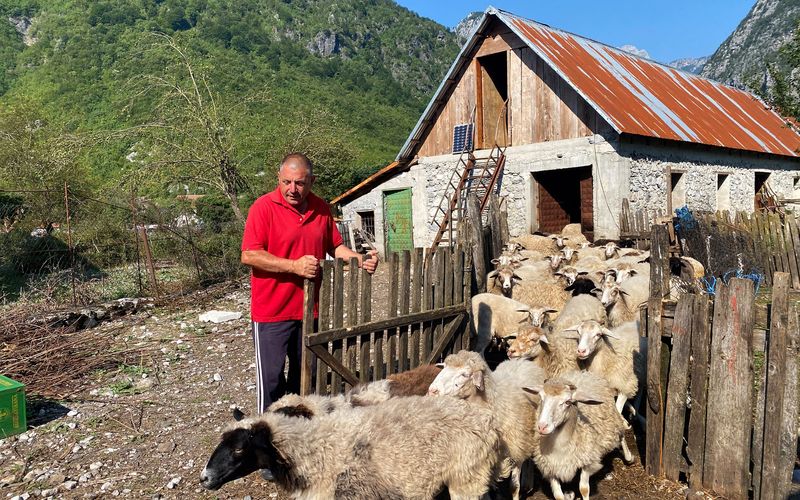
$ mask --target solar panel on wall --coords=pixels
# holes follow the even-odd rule
[[[461,153],[465,151],[471,151],[473,148],[473,123],[468,123],[466,124],[460,124],[455,126],[453,132],[453,144],[452,153]]]

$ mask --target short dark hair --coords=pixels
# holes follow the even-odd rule
[[[292,161],[298,161],[304,164],[308,168],[309,175],[313,175],[313,165],[311,161],[305,154],[298,152],[293,152],[284,156],[280,164],[281,169],[287,162]]]

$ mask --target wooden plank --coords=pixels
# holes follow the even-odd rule
[[[401,253],[400,258],[400,275],[399,312],[401,316],[408,315],[410,306],[410,292],[411,288],[410,277],[411,266],[410,265],[410,252],[406,250]],[[399,332],[398,347],[398,368],[401,372],[409,369],[408,346],[409,348],[409,330],[405,324]]]
[[[336,374],[344,379],[348,383],[354,386],[358,384],[358,380],[347,367],[346,367],[337,359],[319,345],[309,346],[319,358],[322,361],[329,365]]]
[[[443,301],[442,306],[448,306],[453,305],[454,288],[453,263],[453,252],[451,248],[444,248],[443,256],[441,261],[443,266]]]
[[[776,219],[778,218],[777,214],[766,214],[772,245],[772,252],[776,265],[776,272],[786,272],[786,264],[784,261],[784,256],[781,248],[780,241],[778,236]]]
[[[493,258],[501,255],[504,242],[502,239],[501,220],[499,201],[496,194],[492,193],[489,197],[488,209],[489,211],[489,222],[491,229],[492,256]]]
[[[798,305],[795,301],[790,307],[788,316],[786,361],[785,368],[785,376],[786,382],[784,392],[782,430],[781,434],[780,455],[782,459],[779,468],[778,480],[782,489],[778,493],[779,498],[787,498],[792,484],[792,475],[795,462],[797,438],[798,400],[798,358],[800,354],[800,318],[798,312]]]
[[[341,328],[343,325],[344,301],[344,288],[343,265],[342,259],[336,259],[334,263],[333,282],[333,307],[331,323],[332,328]],[[339,373],[332,371],[331,376],[331,388],[330,393],[335,395],[341,393],[342,389],[342,379]],[[332,358],[336,359],[341,365],[343,358],[343,340],[337,339],[332,346]],[[312,338],[318,337],[316,335]],[[332,369],[333,367],[329,364]]]
[[[765,258],[765,266],[764,273],[767,275],[771,285],[771,277],[776,271],[773,255],[773,251],[768,227],[766,225],[766,218],[764,214],[756,213],[758,214],[754,214],[756,221],[759,236],[762,246],[762,254]]]
[[[371,291],[372,275],[366,271],[361,270],[360,313],[360,324],[370,323],[371,319]],[[370,379],[371,351],[374,347],[371,333],[361,335],[360,340],[359,378],[362,383],[367,383]]]
[[[761,498],[762,469],[764,434],[764,410],[766,395],[766,367],[762,365],[762,369],[757,373],[754,372],[754,379],[758,381],[758,389],[754,409],[754,418],[753,433],[751,447],[751,454],[753,466],[751,483],[753,490],[753,499],[757,499]]]
[[[324,331],[330,329],[332,325],[331,315],[333,298],[332,291],[332,283],[334,271],[334,266],[333,261],[328,260],[324,260],[321,267],[322,271],[322,279],[319,303],[319,314],[317,331]],[[318,361],[316,364],[316,394],[322,395],[329,394],[328,380],[329,370],[326,364]]]
[[[358,324],[358,309],[359,297],[358,276],[359,274],[357,258],[350,258],[348,265],[347,292],[345,297],[346,307],[346,311],[345,326],[354,326]],[[352,336],[345,340],[346,347],[345,356],[346,365],[353,373],[357,373],[359,347],[358,349],[359,336]]]
[[[662,476],[662,442],[664,418],[661,377],[662,319],[663,297],[669,291],[663,289],[663,276],[667,269],[668,255],[668,248],[667,234],[665,228],[661,226],[653,226],[652,235],[650,291],[647,312],[648,359],[647,368],[647,384],[646,451],[645,468],[650,475]]]
[[[666,478],[675,481],[679,479],[683,461],[682,455],[688,383],[688,376],[690,360],[691,337],[694,313],[693,306],[695,301],[693,294],[684,294],[679,299],[672,328],[672,349],[669,370],[666,402],[663,453],[663,468]]]
[[[790,244],[791,248],[790,255],[793,255],[795,262],[795,267],[798,271],[798,274],[792,276],[792,286],[796,289],[800,289],[800,235],[798,229],[798,225],[797,218],[791,214],[787,214],[786,219],[789,230]]]
[[[787,332],[789,311],[788,304],[788,294],[790,282],[790,275],[785,273],[776,273],[773,281],[771,323],[765,367],[766,377],[765,406],[760,411],[764,418],[763,429],[763,453],[760,489],[760,496],[755,498],[771,499],[783,497],[784,483],[787,477],[782,465],[786,463],[786,457],[781,455],[784,408],[784,393],[787,380],[786,376]],[[792,449],[792,456],[796,456],[796,450]]]
[[[477,109],[475,115],[476,122],[475,131],[475,148],[479,149],[483,147],[484,123],[483,113],[481,112],[481,108],[483,105],[483,71],[479,61],[476,57],[472,62],[475,85],[476,105]]]
[[[304,396],[312,393],[312,380],[314,357],[313,352],[306,346],[305,341],[309,335],[313,335],[314,325],[314,308],[315,286],[313,280],[306,279],[304,282],[304,290],[303,313],[302,334],[303,338],[302,342],[301,359],[300,390],[300,394]]]
[[[709,320],[709,301],[706,295],[696,295],[694,306],[691,345],[691,377],[690,392],[692,404],[688,428],[686,453],[689,460],[689,485],[694,490],[702,489],[705,448],[705,438],[709,351],[711,330]]]
[[[343,339],[349,336],[355,336],[375,331],[396,328],[413,323],[417,323],[435,321],[439,321],[463,312],[464,308],[464,304],[456,304],[451,306],[415,313],[410,313],[406,316],[390,318],[359,325],[352,327],[344,327],[314,334],[309,339],[309,345],[319,345],[334,341]]]
[[[399,253],[391,253],[389,257],[389,289],[388,318],[396,318],[398,314],[400,288],[399,257]],[[397,350],[397,343],[398,327],[386,328],[386,351],[385,355],[386,373],[387,376],[395,373],[395,365]]]
[[[427,252],[424,266],[423,277],[424,281],[423,290],[423,311],[431,311],[433,308],[433,254]],[[422,332],[422,359],[427,359],[433,346],[432,329],[432,323],[428,320],[423,320],[419,320],[424,323]]]
[[[444,308],[445,286],[445,262],[448,249],[440,247],[435,253],[434,296],[434,309]],[[443,322],[436,322],[434,327],[433,336],[433,345],[437,343],[443,331]]]
[[[414,313],[421,311],[422,299],[422,272],[424,260],[423,248],[416,248],[411,256],[412,261],[411,266],[413,272],[412,276],[411,305],[411,312]],[[415,323],[411,326],[410,351],[410,364],[411,368],[419,367],[420,359],[421,324]]]
[[[460,245],[456,245],[453,255],[453,292],[453,304],[464,304],[464,258],[463,247]],[[465,339],[468,343],[468,336],[466,340],[463,334],[461,335],[454,346],[454,351],[459,351],[463,349],[468,349],[468,345],[464,345]]]
[[[705,467],[703,476],[706,486],[717,493],[732,498],[747,498],[750,484],[750,444],[751,418],[730,418],[731,415],[752,415],[752,400],[753,374],[750,368],[753,359],[752,344],[754,289],[752,280],[732,278],[729,286],[718,285],[715,300],[708,396]]]
[[[467,214],[471,228],[470,233],[471,237],[473,261],[474,277],[476,285],[476,293],[484,293],[487,288],[486,277],[487,271],[483,240],[483,233],[480,208],[478,199],[473,193],[467,196]]]
[[[628,198],[624,198],[622,202],[621,218],[620,222],[621,228],[621,233],[628,233],[631,231],[630,224],[630,204]]]
[[[446,347],[458,330],[458,329],[463,327],[463,324],[466,318],[466,314],[461,314],[449,321],[443,332],[437,340],[431,353],[428,358],[428,364],[432,364],[438,361]]]

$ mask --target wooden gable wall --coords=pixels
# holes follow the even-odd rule
[[[453,126],[469,122],[476,104],[479,84],[476,74],[481,74],[477,57],[505,51],[507,58],[507,77],[509,104],[509,145],[516,146],[558,140],[591,136],[597,126],[599,134],[610,128],[600,116],[552,69],[516,36],[499,22],[494,30],[488,33],[473,53],[469,64],[456,77],[458,82],[444,103],[440,104],[428,132],[423,138],[417,154],[421,157],[451,154]],[[476,137],[476,149],[480,149],[481,141]],[[481,118],[477,117],[477,128],[481,129]]]

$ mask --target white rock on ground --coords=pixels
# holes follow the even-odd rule
[[[204,322],[221,323],[240,319],[243,313],[239,312],[227,311],[212,310],[206,312],[199,315],[199,321]]]

